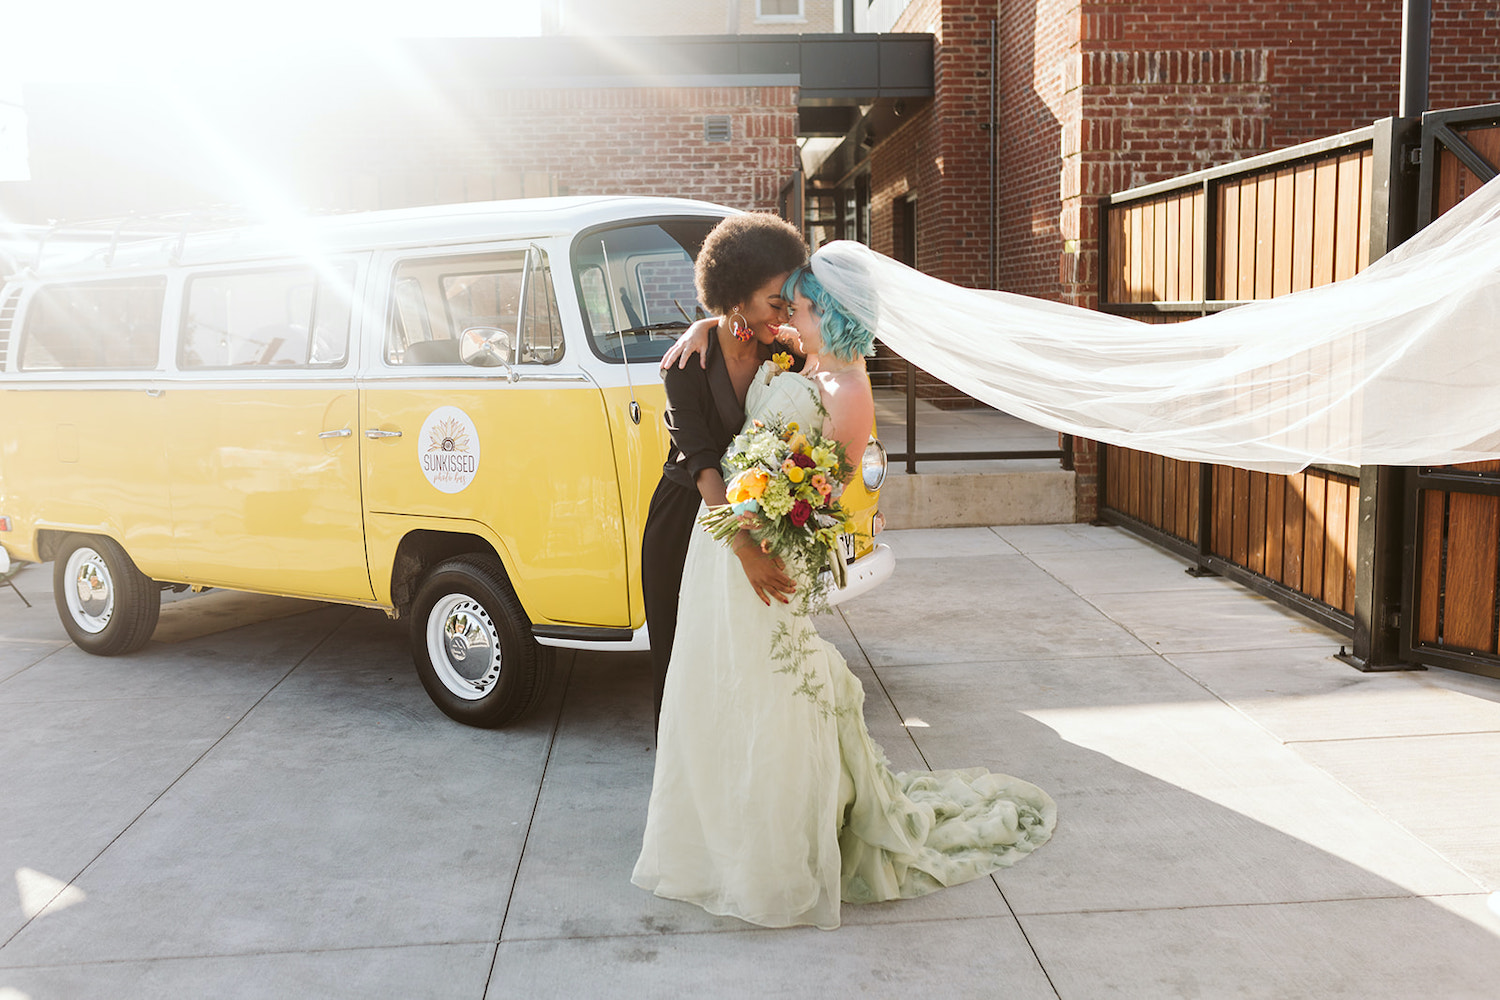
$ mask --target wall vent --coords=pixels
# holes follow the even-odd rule
[[[20,294],[20,289],[16,289],[0,303],[0,373],[5,372],[8,356],[8,345]]]
[[[709,142],[727,142],[732,140],[732,130],[729,116],[706,116],[704,122],[704,141]]]

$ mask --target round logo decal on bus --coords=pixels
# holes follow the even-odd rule
[[[480,457],[480,441],[475,425],[466,413],[457,407],[445,406],[435,409],[423,423],[418,453],[422,470],[427,479],[436,489],[449,494],[461,492],[471,483],[477,473]]]

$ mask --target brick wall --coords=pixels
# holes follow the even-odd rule
[[[427,92],[379,93],[359,89],[340,95],[248,93],[216,104],[215,136],[240,169],[228,172],[176,120],[149,101],[122,92],[112,104],[65,86],[31,96],[33,182],[0,183],[0,210],[16,221],[102,217],[216,205],[248,205],[260,188],[313,210],[358,210],[559,194],[633,194],[693,197],[753,210],[775,210],[780,185],[796,166],[796,89],[792,87],[640,88],[505,90],[434,101]],[[717,115],[729,117],[732,141],[706,142],[703,119]],[[245,176],[257,178],[257,191],[244,188]]]
[[[897,126],[889,137],[881,137],[871,164],[871,242],[876,249],[892,254],[899,224],[896,200],[916,197],[918,268],[961,285],[988,287],[992,257],[989,184],[990,137],[986,127],[990,117],[989,55],[990,19],[977,11],[980,5],[924,0],[914,0],[895,24],[895,31],[931,31],[934,35],[934,99]]]
[[[935,33],[935,95],[933,103],[879,142],[871,167],[873,243],[884,252],[891,250],[895,199],[914,193],[918,200],[919,264],[926,271],[963,284],[990,285],[989,135],[979,126],[988,121],[989,24],[998,25],[998,203],[995,207],[995,271],[1001,288],[1091,306],[1097,305],[1096,201],[1104,194],[1354,128],[1397,110],[1401,0],[1248,0],[1239,4],[1138,0],[912,0],[893,29]],[[1448,0],[1434,5],[1430,107],[1444,107],[1500,101],[1500,4],[1492,0]]]
[[[408,205],[484,198],[484,175],[496,181],[491,198],[551,193],[561,195],[614,194],[683,196],[754,210],[775,210],[780,186],[796,166],[796,88],[789,87],[659,88],[616,88],[500,91],[467,111],[461,139],[417,115],[402,124],[417,141],[392,145],[388,130],[336,136],[322,152],[330,164],[318,172],[330,177],[381,178],[381,183],[422,185],[406,195]],[[709,116],[727,116],[733,136],[729,142],[705,142],[704,121]],[[547,177],[548,190],[515,191],[515,178]],[[477,194],[472,181],[459,198],[458,179],[476,178]],[[354,203],[326,207],[367,208],[373,205]]]

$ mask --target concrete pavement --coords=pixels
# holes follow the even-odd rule
[[[1118,529],[1052,525],[887,532],[900,561],[892,581],[820,623],[865,683],[869,726],[898,768],[982,765],[1035,780],[1060,802],[1055,840],[1012,870],[920,900],[845,909],[840,931],[767,931],[649,896],[629,884],[651,779],[650,688],[645,657],[564,653],[543,707],[520,726],[493,733],[452,724],[429,703],[411,669],[404,627],[370,611],[217,592],[171,602],[152,645],[125,659],[90,658],[67,643],[51,603],[49,567],[28,567],[15,580],[34,608],[0,588],[0,999],[197,997],[789,997],[1490,998],[1500,994],[1500,916],[1486,905],[1500,874],[1500,682],[1444,671],[1363,675],[1334,659],[1340,637],[1230,583],[1186,576],[1183,562]]]

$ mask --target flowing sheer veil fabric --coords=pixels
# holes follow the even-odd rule
[[[811,258],[813,272],[846,310],[901,356],[955,387],[1016,417],[1059,431],[1177,458],[1289,474],[1311,464],[1435,465],[1500,458],[1500,183],[1497,177],[1413,238],[1348,280],[1174,324],[1154,324],[1007,293],[965,289],[933,278],[851,241],[834,241]]]

